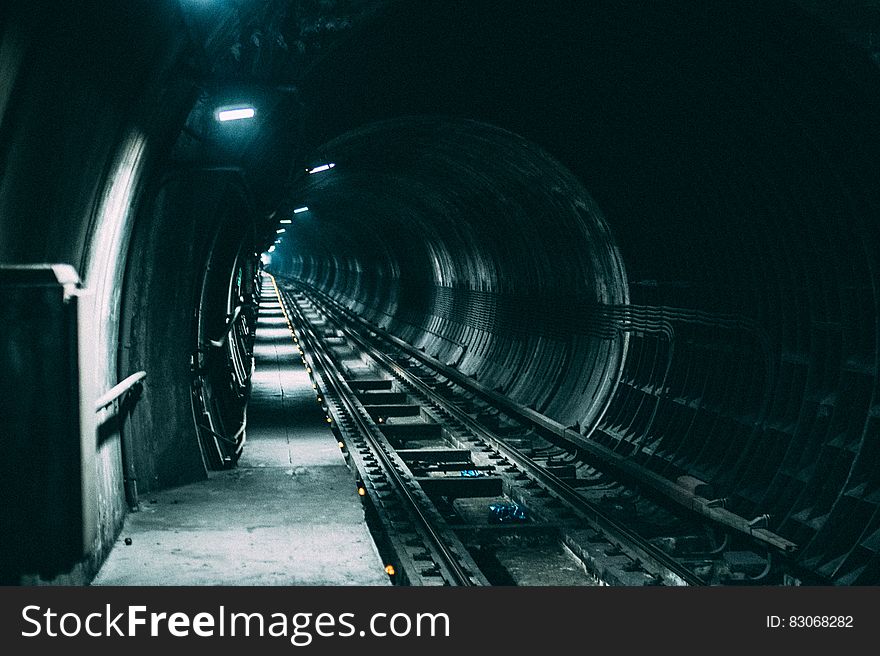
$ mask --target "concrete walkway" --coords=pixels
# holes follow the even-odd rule
[[[142,498],[142,511],[128,515],[122,534],[92,585],[389,585],[389,581],[367,528],[352,476],[343,459],[303,367],[270,279],[265,277],[255,347],[256,366],[248,415],[247,445],[236,469],[212,473],[208,480]]]

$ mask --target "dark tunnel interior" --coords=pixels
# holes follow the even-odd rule
[[[6,301],[2,395],[9,474],[4,496],[31,500],[6,514],[4,532],[19,545],[2,578],[88,580],[111,547],[127,508],[126,470],[133,469],[141,494],[203,478],[209,470],[233,466],[243,444],[250,372],[237,361],[235,330],[223,337],[236,307],[246,323],[260,261],[274,275],[295,280],[502,395],[577,432],[637,470],[674,483],[684,477],[699,479],[741,517],[768,516],[768,528],[798,545],[797,561],[806,581],[843,585],[880,582],[880,403],[878,395],[878,215],[880,211],[880,56],[863,45],[857,25],[880,27],[880,3],[864,3],[862,21],[834,3],[557,2],[551,6],[527,2],[224,1],[215,4],[165,0],[124,3],[4,3],[0,15],[0,264],[70,263],[79,274],[89,369],[77,386],[93,399],[133,371],[149,371],[138,406],[117,426],[82,426],[103,436],[83,460],[81,544],[57,563],[35,546],[49,527],[23,530],[34,508],[53,505],[53,468],[38,461],[58,428],[34,419],[41,405],[62,402],[45,391],[36,355],[5,346],[35,331],[25,306]],[[256,121],[243,125],[217,123],[215,108],[243,102],[256,106]],[[333,162],[333,169],[312,176],[307,169]]]

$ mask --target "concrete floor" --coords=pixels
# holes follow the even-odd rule
[[[256,366],[248,415],[247,442],[237,468],[211,474],[208,480],[141,498],[142,511],[128,515],[123,532],[92,585],[386,585],[390,584],[368,529],[354,483],[304,370],[270,280],[265,281],[255,345]]]

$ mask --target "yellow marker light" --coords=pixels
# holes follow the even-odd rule
[[[395,569],[393,565],[389,564],[385,566],[385,572],[390,576],[394,576],[395,574]]]
[[[327,416],[326,421],[328,424],[332,423],[332,420],[329,416],[328,418]]]
[[[359,496],[365,496],[366,494],[366,490],[363,486],[359,486],[357,490]]]
[[[307,373],[311,374],[312,373],[312,369],[309,367],[305,368],[307,369]]]
[[[338,447],[341,449],[343,449],[345,446],[344,442],[340,441],[338,443]]]

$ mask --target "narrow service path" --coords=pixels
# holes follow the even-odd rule
[[[390,584],[364,520],[364,514],[353,480],[302,365],[271,279],[265,275],[254,351],[255,365],[246,444],[236,469],[211,473],[207,480],[154,494],[141,500],[142,511],[128,515],[123,532],[92,585],[386,585]]]

